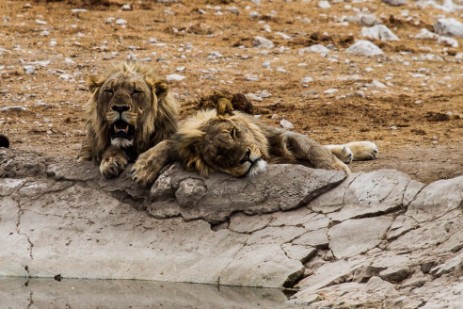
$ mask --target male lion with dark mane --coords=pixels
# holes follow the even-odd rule
[[[152,71],[143,65],[126,62],[114,67],[106,76],[92,76],[88,78],[88,85],[93,97],[88,102],[86,130],[86,135],[83,140],[81,149],[78,156],[78,160],[94,160],[100,164],[100,171],[107,178],[117,177],[125,168],[128,163],[135,161],[139,154],[168,138],[177,130],[176,118],[178,114],[178,107],[176,102],[169,94],[166,82],[157,78]]]
[[[135,163],[132,169],[132,176],[135,181],[143,186],[154,182],[162,168],[170,162],[180,161],[187,170],[196,171],[206,177],[210,171],[222,172],[236,177],[240,177],[248,175],[252,176],[264,172],[268,163],[284,163],[301,164],[311,167],[332,170],[339,170],[350,174],[349,168],[344,162],[349,163],[353,160],[364,160],[375,159],[378,152],[376,145],[369,141],[354,142],[344,145],[338,145],[322,146],[307,136],[283,129],[270,127],[252,116],[238,111],[234,111],[230,101],[223,98],[218,100],[217,108],[199,112],[182,123],[179,127],[178,132],[169,139],[162,142],[142,154]]]

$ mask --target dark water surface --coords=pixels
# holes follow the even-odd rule
[[[115,280],[93,280],[63,279],[59,281],[52,279],[40,279],[8,278],[0,278],[0,308],[135,308],[230,308],[301,308],[289,304],[286,295],[280,290],[243,287],[230,287],[194,284],[176,283],[165,283],[149,281]]]

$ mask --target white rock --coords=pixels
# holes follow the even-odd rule
[[[324,46],[320,44],[316,44],[309,47],[301,48],[298,52],[299,55],[302,55],[308,52],[311,53],[315,53],[326,54],[330,52],[330,50]]]
[[[224,57],[223,56],[219,51],[213,51],[210,53],[209,54],[207,58],[209,60],[216,60]]]
[[[441,44],[447,46],[455,48],[458,48],[459,46],[459,44],[457,40],[456,39],[444,36],[439,36],[437,41]]]
[[[123,19],[120,18],[116,20],[115,23],[120,26],[125,26],[127,25],[127,21]]]
[[[363,27],[361,33],[362,36],[368,38],[368,39],[372,39],[384,41],[396,41],[400,39],[388,28],[384,25],[376,25],[372,27]]]
[[[271,64],[271,62],[269,61],[265,61],[262,65],[263,68],[270,68]]]
[[[78,8],[74,9],[71,9],[71,13],[76,14],[83,13],[87,12],[87,10],[82,8]]]
[[[367,57],[374,56],[383,55],[383,51],[377,46],[371,42],[366,40],[359,40],[348,48],[346,52],[354,55],[363,56],[369,56]]]
[[[359,17],[359,23],[362,25],[367,26],[371,26],[375,25],[378,21],[375,15],[373,14],[361,14],[357,17]]]
[[[291,38],[292,37],[282,32],[275,32],[275,34],[286,40],[290,40]]]
[[[439,36],[437,34],[430,31],[425,28],[422,28],[418,34],[413,38],[418,39],[423,39],[428,40],[437,39]]]
[[[280,122],[281,127],[285,128],[286,129],[293,129],[294,127],[294,125],[292,123],[285,119],[282,119]]]
[[[38,19],[36,19],[35,22],[40,25],[45,25],[48,23],[46,21]]]
[[[463,38],[463,23],[460,22],[453,18],[440,18],[434,25],[434,29],[436,33],[443,35],[454,36],[458,37]]]
[[[64,63],[66,65],[75,65],[75,61],[74,61],[70,58],[65,58]]]
[[[308,87],[308,84],[312,82],[313,82],[314,79],[312,77],[308,76],[304,77],[301,81],[302,86],[304,87]]]
[[[277,67],[276,71],[280,73],[287,73],[287,70],[283,67]]]
[[[166,80],[169,81],[180,81],[185,79],[186,77],[186,76],[178,74],[170,74],[166,76]]]
[[[252,74],[246,74],[245,77],[246,80],[249,81],[258,81],[259,79],[260,78],[256,75]]]
[[[326,90],[323,92],[327,95],[332,95],[336,93],[337,91],[338,93],[338,89],[332,88]]]
[[[372,82],[365,85],[367,87],[371,87],[383,89],[388,87],[383,83],[377,80],[373,80]]]
[[[265,38],[260,36],[256,36],[253,41],[253,46],[255,47],[269,49],[274,48],[274,43],[271,41]]]
[[[1,113],[2,112],[13,111],[28,111],[28,108],[21,106],[8,106],[0,108]]]
[[[23,68],[25,72],[25,74],[26,74],[30,75],[35,73],[35,67],[31,65],[27,65],[23,66]]]
[[[331,6],[329,2],[325,0],[321,0],[323,1],[319,1],[318,6],[323,9],[327,9],[331,8]]]
[[[56,39],[51,39],[49,44],[52,48],[53,47],[57,46],[57,42]]]
[[[131,4],[127,3],[129,4],[124,4],[121,8],[122,11],[131,11],[133,9]]]

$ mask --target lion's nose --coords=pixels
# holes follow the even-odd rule
[[[129,110],[130,109],[129,106],[125,105],[114,105],[110,108],[112,108],[112,110],[116,111],[122,114],[124,112]]]

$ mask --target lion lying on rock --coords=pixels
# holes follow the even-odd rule
[[[170,162],[180,161],[186,169],[195,171],[206,177],[212,171],[222,172],[236,177],[240,177],[248,175],[252,176],[264,172],[268,163],[290,163],[331,170],[339,170],[349,174],[349,169],[343,161],[375,159],[378,151],[376,145],[371,142],[352,142],[349,146],[339,145],[323,146],[304,135],[282,129],[270,127],[252,116],[238,111],[234,111],[230,101],[226,99],[220,99],[215,109],[198,112],[180,125],[178,132],[169,139],[162,142],[142,154],[135,163],[131,171],[134,181],[142,185],[147,185],[154,182],[162,168]]]
[[[93,76],[88,79],[89,88],[93,95],[88,104],[86,128],[87,132],[78,156],[78,160],[94,160],[100,164],[100,171],[107,178],[117,177],[124,169],[128,162],[133,162],[143,152],[169,137],[177,130],[176,118],[178,114],[177,102],[168,94],[168,87],[165,81],[157,79],[151,70],[141,65],[130,63],[124,63],[114,68],[107,76]]]

